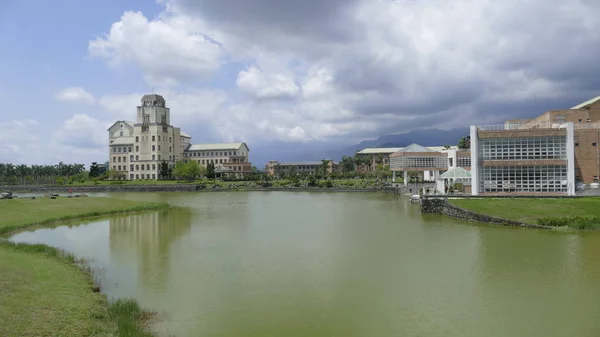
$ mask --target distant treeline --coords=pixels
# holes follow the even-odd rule
[[[79,181],[88,179],[88,173],[86,172],[84,164],[65,164],[61,162],[56,165],[16,165],[9,163],[0,163],[0,184],[14,185],[19,184],[23,185],[28,184],[51,184],[64,183],[65,180],[72,180]]]

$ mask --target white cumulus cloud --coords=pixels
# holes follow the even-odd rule
[[[61,90],[55,94],[55,98],[60,101],[76,103],[94,104],[95,100],[94,96],[81,87],[69,87]]]

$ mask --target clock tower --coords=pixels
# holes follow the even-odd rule
[[[152,94],[144,95],[141,101],[142,105],[137,108],[137,123],[145,125],[155,124],[166,125],[170,125],[170,109],[166,107],[166,102],[164,98],[160,95]]]

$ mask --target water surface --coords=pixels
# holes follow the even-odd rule
[[[568,233],[468,224],[436,215],[422,216],[417,205],[397,196],[372,193],[243,192],[210,193],[125,193],[104,195],[117,198],[167,202],[181,207],[162,211],[96,220],[79,225],[25,232],[12,237],[14,241],[47,243],[92,259],[92,266],[103,270],[97,274],[108,297],[134,297],[145,307],[164,313],[166,318],[154,327],[162,333],[177,336],[337,336],[341,337],[444,336],[528,336],[600,336],[600,233]]]

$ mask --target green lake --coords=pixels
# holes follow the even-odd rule
[[[178,207],[163,211],[98,219],[66,226],[20,233],[12,237],[13,241],[46,243],[88,258],[105,293],[111,298],[133,297],[144,307],[160,313],[160,319],[153,327],[164,336],[225,337],[298,337],[302,336],[361,337],[437,336],[452,337],[546,337],[553,336],[600,337],[600,233],[562,232],[491,226],[463,222],[436,215],[421,215],[418,204],[410,204],[409,198],[377,193],[275,192],[205,192],[201,193],[139,193],[97,194],[114,198],[168,202]]]

